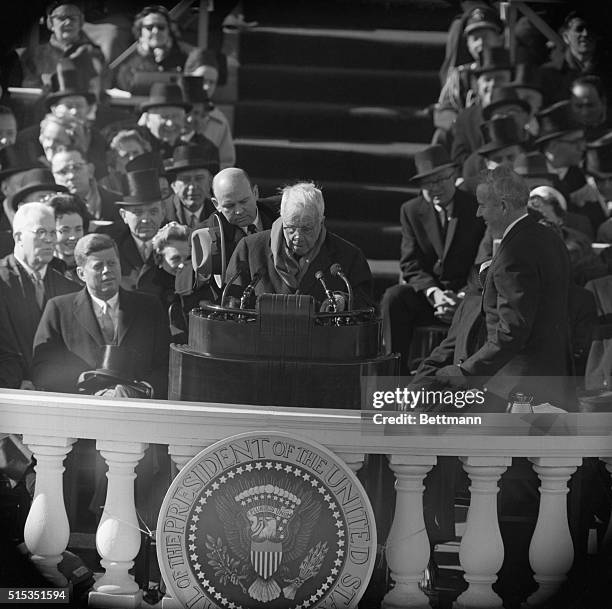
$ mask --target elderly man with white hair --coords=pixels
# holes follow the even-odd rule
[[[228,279],[239,273],[235,281],[238,295],[258,275],[260,279],[253,290],[256,295],[264,293],[287,294],[308,294],[313,296],[319,307],[329,300],[323,282],[334,295],[341,310],[343,298],[336,297],[347,289],[341,278],[330,271],[331,266],[338,263],[353,287],[355,308],[370,305],[371,273],[364,255],[357,247],[326,230],[324,219],[324,201],[321,191],[311,183],[301,182],[283,189],[279,219],[274,222],[271,229],[246,236],[237,246],[227,268]],[[319,280],[319,270],[323,281]]]
[[[30,381],[30,369],[32,361],[32,348],[34,336],[47,300],[56,296],[78,291],[81,287],[76,283],[71,281],[49,263],[53,260],[56,242],[56,224],[53,209],[43,203],[25,203],[16,211],[13,222],[14,253],[0,259],[0,327],[4,344],[20,354],[23,368],[24,388],[32,388]]]

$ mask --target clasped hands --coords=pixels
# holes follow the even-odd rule
[[[434,315],[436,318],[444,323],[450,324],[457,308],[463,297],[463,294],[458,294],[451,290],[444,290],[436,287],[430,292],[429,299],[434,309]]]

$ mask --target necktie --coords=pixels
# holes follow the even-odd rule
[[[441,230],[441,233],[444,239],[446,235],[447,221],[446,209],[442,208],[437,208],[438,219]]]
[[[105,340],[105,343],[110,345],[115,344],[115,329],[109,306],[107,304],[102,311],[102,313],[99,318],[99,322],[102,333]]]
[[[150,241],[149,242],[145,242],[142,247],[141,254],[143,261],[146,262],[149,258],[151,254],[152,250],[152,245]]]
[[[189,228],[194,229],[195,229],[198,223],[196,216],[193,214],[191,214],[189,220]]]
[[[43,280],[38,271],[34,271],[32,275],[31,275],[35,290],[36,300],[38,305],[41,310],[44,308],[45,300],[45,289]]]

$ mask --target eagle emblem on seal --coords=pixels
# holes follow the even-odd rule
[[[243,572],[251,572],[244,586],[241,579],[233,578],[251,598],[267,604],[282,596],[292,600],[300,586],[318,572],[327,552],[327,542],[312,544],[313,531],[321,513],[322,505],[316,494],[309,490],[305,490],[295,481],[268,477],[264,474],[249,481],[244,480],[225,487],[215,500],[215,509],[223,528],[230,551],[239,561]],[[299,566],[290,567],[291,563],[302,560]]]

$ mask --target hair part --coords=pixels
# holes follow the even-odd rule
[[[113,249],[119,258],[119,251],[116,242],[108,235],[97,233],[93,233],[81,237],[76,244],[74,252],[74,256],[77,267],[83,267],[86,263],[89,256],[97,252]]]
[[[505,202],[510,209],[516,211],[524,209],[527,205],[530,192],[528,185],[524,178],[518,174],[512,169],[503,165],[501,165],[491,170],[483,170],[480,175],[479,185],[483,185],[487,187],[490,193],[497,199]]]
[[[286,186],[282,189],[282,195],[280,209],[280,215],[283,219],[289,214],[289,210],[300,210],[304,213],[314,214],[318,220],[322,220],[325,214],[325,206],[322,191],[312,182],[299,182],[295,184]]]

